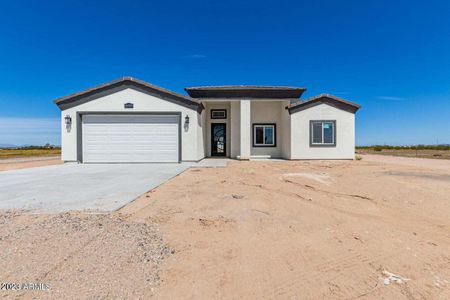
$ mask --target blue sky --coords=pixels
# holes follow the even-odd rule
[[[29,144],[60,143],[58,119],[60,112],[51,100],[123,76],[132,76],[181,93],[186,86],[228,84],[294,85],[308,87],[305,98],[321,93],[330,93],[361,104],[362,108],[357,114],[357,144],[417,144],[450,143],[450,1],[319,1],[109,1],[0,1],[0,144]]]

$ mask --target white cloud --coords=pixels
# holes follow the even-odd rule
[[[406,100],[405,98],[392,96],[377,96],[377,99],[383,100],[394,101],[402,101]]]
[[[59,118],[20,118],[0,117],[0,144],[7,144],[22,145],[27,144],[38,145],[42,145],[46,143],[60,145],[60,122]]]

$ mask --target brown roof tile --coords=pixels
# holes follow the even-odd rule
[[[335,106],[338,108],[346,110],[355,113],[361,106],[355,103],[338,97],[330,94],[323,93],[319,95],[303,100],[292,103],[285,108],[288,109],[290,113],[293,113],[313,106],[318,104],[325,103]]]
[[[65,108],[76,106],[80,100],[90,98],[94,99],[97,94],[110,90],[124,86],[135,86],[151,93],[156,94],[165,99],[172,100],[193,108],[203,108],[201,102],[196,99],[162,88],[132,77],[122,77],[122,78],[105,83],[79,92],[54,100],[54,103],[58,105],[62,109],[67,109]]]
[[[185,89],[190,96],[194,98],[260,98],[283,99],[294,99],[299,98],[306,89],[301,87],[277,86],[241,85],[227,85],[223,86],[211,86],[189,87]]]

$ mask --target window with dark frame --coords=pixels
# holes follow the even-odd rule
[[[211,119],[226,119],[227,117],[226,109],[211,109]]]
[[[276,124],[253,124],[253,146],[256,147],[276,147]]]
[[[311,120],[310,123],[310,146],[315,147],[328,146],[333,147],[331,146],[336,146],[336,120]]]

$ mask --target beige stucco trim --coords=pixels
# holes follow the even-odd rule
[[[240,159],[246,160],[250,159],[251,151],[251,136],[252,138],[251,131],[251,100],[241,100],[240,103]]]

